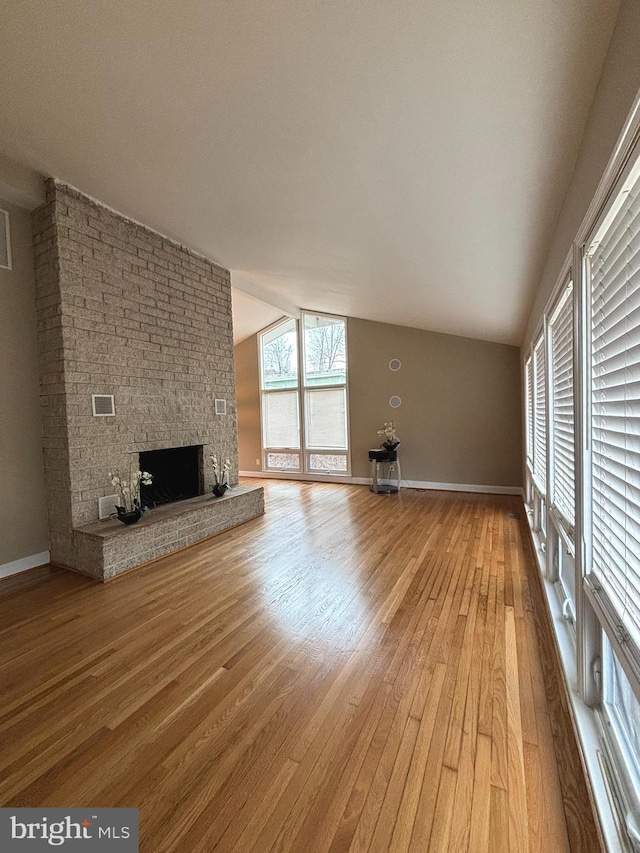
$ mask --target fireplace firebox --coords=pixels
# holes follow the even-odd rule
[[[141,483],[141,500],[143,505],[150,508],[204,494],[203,461],[203,445],[190,446],[140,452],[139,457],[140,470],[152,474],[153,478],[152,484],[147,486]]]

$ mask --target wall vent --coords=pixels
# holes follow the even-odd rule
[[[215,415],[227,415],[227,407],[225,399],[215,399]]]
[[[100,395],[94,394],[92,397],[92,408],[94,416],[115,416],[114,395]]]
[[[100,520],[109,518],[111,516],[116,514],[116,506],[120,504],[120,500],[119,495],[115,494],[102,497],[98,499],[98,511]]]
[[[12,268],[9,213],[7,211],[0,209],[0,268],[11,270]]]

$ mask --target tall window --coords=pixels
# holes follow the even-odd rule
[[[632,815],[640,801],[640,634],[640,158],[620,189],[587,247],[586,262],[590,338],[589,387],[591,452],[590,503],[587,524],[591,531],[591,561],[588,567],[588,589],[603,630],[602,639],[604,680],[601,709],[609,725],[605,729],[613,739],[612,760],[624,768],[621,810]]]
[[[534,392],[534,420],[533,475],[535,483],[540,492],[544,495],[546,491],[546,455],[547,439],[546,416],[545,348],[544,337],[542,333],[534,347],[533,358]]]
[[[261,335],[262,426],[265,467],[301,471],[301,442],[298,352],[296,321],[292,319],[283,322]]]
[[[346,324],[344,319],[312,314],[303,314],[304,387],[305,439],[306,467],[308,472],[323,472],[346,473],[348,469],[347,458],[348,443],[347,428],[347,385]]]
[[[573,284],[570,280],[562,293],[549,322],[549,330],[551,341],[551,364],[552,378],[550,387],[552,432],[551,453],[552,485],[552,504],[571,529],[575,524],[575,463],[574,440],[573,324]]]
[[[615,626],[621,625],[632,641],[637,654],[640,649],[640,160],[632,172],[591,242],[587,254],[587,263],[590,276],[591,378],[590,386],[592,457],[591,493],[592,557],[591,573],[602,589],[602,595]]]
[[[534,424],[533,378],[533,366],[532,357],[529,356],[525,364],[525,406],[526,420],[525,424],[526,436],[526,454],[528,462],[533,466],[533,446]]]
[[[312,473],[349,473],[348,444],[346,323],[344,319],[318,314],[304,313],[299,323],[293,319],[284,321],[260,335],[262,399],[263,463],[265,470],[276,470]]]

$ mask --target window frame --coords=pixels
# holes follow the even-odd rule
[[[533,354],[531,351],[525,358],[524,376],[525,374],[525,392],[524,396],[525,404],[525,460],[528,466],[532,466],[533,462],[533,456],[535,425],[534,407],[533,386]]]
[[[546,395],[548,387],[548,359],[546,349],[546,316],[534,334],[528,357],[531,361],[531,388],[532,424],[531,445],[532,457],[526,460],[526,488],[529,501],[529,518],[532,530],[535,535],[535,544],[542,560],[546,561],[548,518],[548,505],[546,491],[548,487],[548,459],[549,451],[548,430],[549,408],[546,404]],[[537,368],[536,350],[540,348],[544,355],[544,369],[543,374],[545,401],[544,421],[546,437],[543,458],[539,460],[539,448],[536,442],[538,415],[538,386],[539,374]],[[544,487],[538,476],[541,465],[544,473]]]
[[[584,286],[582,290],[584,302],[582,311],[585,323],[583,380],[585,384],[583,401],[585,434],[585,459],[586,479],[583,506],[584,536],[586,544],[586,569],[584,573],[584,584],[586,596],[598,622],[609,638],[615,653],[628,676],[635,694],[640,701],[640,646],[630,643],[621,635],[617,638],[617,616],[608,603],[600,594],[600,584],[592,572],[593,556],[593,527],[591,511],[593,504],[593,459],[594,451],[592,439],[593,431],[592,369],[593,345],[591,323],[591,293],[592,289],[591,266],[588,254],[591,243],[612,217],[625,184],[634,172],[640,181],[640,140],[638,140],[630,151],[625,167],[620,172],[611,187],[606,200],[585,236],[581,248],[583,261],[582,268]]]
[[[278,320],[258,333],[258,358],[260,405],[261,458],[263,471],[278,471],[284,473],[300,473],[303,469],[302,463],[303,455],[303,432],[302,413],[300,397],[300,359],[298,325],[296,318],[286,317]],[[297,345],[296,350],[296,364],[297,370],[295,387],[277,388],[264,388],[265,371],[263,338],[276,328],[287,323],[293,319]],[[267,445],[266,439],[265,396],[291,392],[296,391],[297,396],[299,447],[274,447]],[[268,454],[298,454],[300,462],[298,467],[271,467],[267,465]]]
[[[585,701],[590,701],[598,722],[604,757],[605,773],[612,803],[618,819],[620,842],[625,850],[640,850],[640,846],[630,838],[639,828],[636,816],[640,814],[640,775],[638,768],[640,754],[634,755],[629,743],[607,700],[607,654],[611,655],[622,669],[636,698],[640,702],[640,648],[628,640],[624,625],[601,592],[599,581],[593,573],[593,455],[593,380],[592,275],[589,251],[597,236],[615,216],[615,210],[625,203],[620,199],[626,181],[640,169],[640,142],[637,138],[629,148],[624,163],[610,181],[600,206],[581,236],[579,249],[581,264],[581,299],[580,314],[583,326],[581,383],[583,477],[581,509],[582,587],[581,651],[583,666],[582,692]],[[595,680],[590,669],[600,673]]]
[[[298,325],[299,329],[300,353],[301,363],[303,370],[301,374],[301,405],[305,419],[304,426],[304,473],[323,476],[351,476],[349,400],[348,377],[348,363],[349,359],[347,333],[347,321],[345,317],[320,312],[302,311]],[[345,373],[345,381],[341,383],[309,384],[307,380],[306,361],[306,333],[305,320],[306,316],[340,320],[344,325]],[[345,397],[345,427],[346,449],[339,449],[312,447],[307,442],[308,429],[306,396],[309,391],[337,390],[343,389]],[[336,471],[312,469],[310,462],[311,456],[338,456],[345,457],[345,471]]]
[[[348,327],[347,318],[339,315],[304,310],[299,317],[282,318],[261,331],[258,336],[259,375],[260,395],[261,449],[262,470],[266,473],[276,473],[324,478],[351,477],[351,444],[350,435]],[[341,383],[331,383],[309,385],[306,380],[305,316],[338,320],[344,324],[345,370],[345,381]],[[307,418],[306,393],[311,390],[339,390],[344,389],[345,399],[345,425],[346,449],[319,448],[307,446],[308,427]],[[297,383],[295,388],[269,389],[264,388],[263,337],[281,325],[292,320],[295,324],[297,363]],[[266,445],[265,414],[264,399],[266,394],[289,392],[296,390],[298,400],[298,417],[300,441],[300,448],[274,448]],[[311,456],[339,456],[345,458],[345,471],[311,468]],[[268,455],[275,453],[299,454],[299,465],[295,468],[268,466]]]
[[[548,472],[547,458],[549,449],[548,406],[547,400],[549,384],[548,379],[548,369],[546,319],[532,346],[533,380],[533,474],[534,484],[539,494],[545,496],[548,488]],[[544,438],[544,447],[538,442],[539,428],[541,422],[543,422]],[[539,412],[540,404],[540,398],[544,398],[544,408],[541,416]],[[542,357],[543,361],[542,368],[539,370],[539,361]],[[543,384],[542,390],[540,393],[540,383],[541,379]]]
[[[576,482],[575,471],[575,424],[576,418],[575,395],[575,381],[576,375],[574,353],[575,331],[575,289],[571,271],[565,279],[550,315],[548,324],[549,346],[549,359],[547,401],[549,416],[548,442],[550,459],[549,470],[549,504],[556,523],[563,528],[567,538],[574,543]],[[572,366],[571,387],[573,430],[573,463],[574,469],[573,492],[573,518],[569,518],[557,502],[556,480],[557,482],[556,460],[559,455],[556,450],[556,361],[554,353],[553,340],[555,322],[566,304],[569,305],[571,320],[571,336],[570,357]]]

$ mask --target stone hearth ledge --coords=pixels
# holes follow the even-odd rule
[[[105,581],[132,568],[148,563],[264,514],[264,492],[262,487],[238,485],[219,499],[209,494],[162,506],[147,512],[137,524],[127,526],[115,519],[89,524],[73,530],[76,556],[76,570],[101,581]]]

